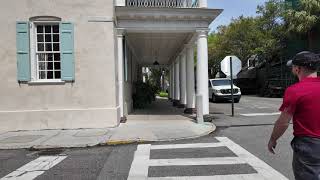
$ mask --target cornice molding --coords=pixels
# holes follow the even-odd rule
[[[122,20],[144,20],[148,19],[153,20],[198,20],[205,21],[209,23],[210,23],[219,15],[220,15],[223,10],[221,9],[217,9],[195,8],[150,8],[124,7],[116,7],[116,15],[117,19]]]

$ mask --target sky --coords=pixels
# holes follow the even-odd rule
[[[208,6],[209,8],[218,9],[224,9],[224,10],[213,22],[210,26],[212,32],[216,30],[218,26],[223,25],[227,25],[231,22],[232,18],[236,18],[242,15],[247,16],[256,16],[256,8],[258,5],[262,5],[268,0],[208,0]]]

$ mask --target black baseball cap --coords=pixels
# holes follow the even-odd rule
[[[293,65],[306,67],[315,68],[320,61],[320,57],[319,54],[316,54],[309,51],[303,51],[295,55],[293,59],[288,61],[287,64],[287,66],[291,66]]]

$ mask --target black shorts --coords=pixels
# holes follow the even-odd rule
[[[293,159],[292,163],[294,175],[296,180],[320,180],[320,139],[318,138],[302,137],[296,137],[292,140],[291,144],[293,151]]]

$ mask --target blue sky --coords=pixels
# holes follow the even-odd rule
[[[208,4],[209,8],[220,9],[224,9],[224,11],[218,17],[210,26],[210,27],[212,31],[216,30],[217,27],[221,25],[226,25],[230,23],[232,18],[234,18],[238,17],[242,15],[247,16],[256,16],[256,8],[258,5],[262,5],[268,0],[208,0]]]

